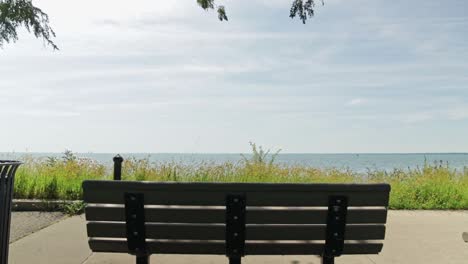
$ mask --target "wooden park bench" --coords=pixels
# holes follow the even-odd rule
[[[253,255],[319,255],[326,264],[334,263],[334,257],[347,254],[377,254],[382,250],[389,198],[390,186],[386,184],[266,184],[234,183],[175,183],[112,181],[85,181],[83,185],[84,199],[87,204],[86,210],[87,228],[90,248],[95,252],[105,252],[128,253],[136,255],[136,263],[149,263],[150,254],[200,254],[227,255],[231,264],[240,264],[242,256]]]

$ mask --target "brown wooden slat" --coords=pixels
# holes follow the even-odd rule
[[[257,208],[252,210],[248,208],[246,221],[250,224],[325,224],[327,216],[327,209],[311,209],[301,210],[293,209],[276,209],[274,210]],[[145,208],[145,218],[146,222],[181,223],[225,223],[225,209],[192,208]],[[103,205],[87,206],[85,210],[87,221],[125,221],[125,212],[123,207],[111,207]],[[386,223],[387,211],[385,208],[381,209],[376,209],[348,209],[347,216],[347,224]]]
[[[225,255],[225,243],[205,242],[187,242],[163,241],[148,241],[147,246],[149,253],[156,254],[202,254]],[[245,251],[246,255],[320,255],[323,251],[324,244],[320,243],[246,243]],[[90,248],[95,252],[103,252],[128,253],[128,249],[126,241],[120,240],[89,239]],[[345,243],[343,254],[376,254],[380,252],[383,246],[381,243]]]
[[[225,240],[225,226],[220,224],[213,225],[199,224],[146,224],[146,237],[149,239],[164,239],[187,240]],[[326,225],[247,225],[246,230],[246,240],[326,240]],[[88,237],[122,238],[126,238],[126,232],[125,223],[121,222],[91,222],[87,223]],[[349,225],[346,227],[345,240],[375,240],[384,239],[385,233],[385,225]]]
[[[257,184],[225,183],[167,183],[145,182],[111,181],[83,181],[84,201],[90,203],[101,203],[124,204],[124,192],[137,192],[145,195],[145,204],[172,205],[224,205],[226,194],[231,193],[244,193],[247,198],[247,206],[327,206],[329,195],[339,195],[348,196],[348,206],[388,206],[390,185],[386,184]]]
[[[324,244],[311,244],[309,243],[293,244],[265,243],[255,243],[246,245],[245,254],[248,255],[315,255],[323,253]],[[343,254],[347,254],[351,255],[356,254],[378,254],[382,250],[383,244],[379,243],[370,243],[350,244],[348,243],[344,245]]]
[[[119,186],[124,186],[124,188],[137,189],[146,189],[162,191],[211,191],[216,190],[225,192],[230,191],[264,192],[267,191],[296,191],[300,192],[321,191],[325,189],[331,191],[357,192],[368,191],[381,191],[386,192],[390,191],[390,185],[385,183],[373,184],[325,184],[319,183],[301,184],[279,183],[223,183],[201,182],[195,182],[191,183],[185,182],[167,182],[133,181],[122,181],[88,180],[83,182],[83,187],[86,188],[94,186],[101,187],[107,187],[112,184],[112,188]]]
[[[278,226],[262,225],[256,226],[247,226],[246,235],[247,240],[326,240],[326,225],[317,225],[312,226],[298,225],[282,225]],[[385,235],[385,225],[350,225],[346,227],[345,238],[347,240],[377,240],[384,239]]]

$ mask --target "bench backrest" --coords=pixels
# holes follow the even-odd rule
[[[227,223],[234,229],[239,228],[228,219],[232,216],[235,220],[244,222],[244,229],[238,232],[245,239],[242,255],[321,255],[328,237],[334,233],[327,232],[327,228],[334,219],[330,219],[333,209],[338,212],[337,203],[345,202],[345,220],[343,254],[378,254],[381,250],[385,232],[390,186],[386,184],[260,184],[238,183],[169,183],[114,181],[85,181],[83,185],[84,199],[87,204],[86,211],[87,226],[90,248],[96,252],[121,252],[132,253],[127,242],[132,233],[128,228],[129,219],[136,217],[134,209],[144,213],[144,227],[134,230],[135,236],[145,233],[146,249],[150,254],[213,254],[226,255]],[[136,196],[136,202],[144,203],[140,209],[134,202]],[[232,205],[240,199],[240,206]],[[235,231],[234,236],[239,234]]]

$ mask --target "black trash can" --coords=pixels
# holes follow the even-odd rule
[[[0,160],[0,264],[8,264],[9,240],[10,230],[11,212],[13,192],[14,178],[15,173],[18,168],[22,163],[18,161],[4,161]]]

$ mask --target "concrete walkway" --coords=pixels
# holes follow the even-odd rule
[[[336,263],[359,264],[373,264],[377,263],[388,264],[392,263],[405,264],[413,264],[417,263],[434,264],[446,263],[451,264],[468,263],[468,244],[462,241],[462,231],[468,231],[468,211],[458,212],[412,211],[390,211],[387,228],[387,236],[385,240],[383,252],[379,255],[371,256],[346,256],[337,258]],[[100,263],[127,264],[136,262],[133,257],[125,254],[92,254],[88,249],[84,216],[76,216],[64,220],[40,231],[17,241],[10,246],[10,263],[19,264],[29,263],[46,264],[96,264]],[[152,257],[152,263],[185,264],[228,263],[226,258],[222,256],[206,256],[156,255]],[[291,256],[285,257],[257,256],[244,258],[243,263],[278,263],[301,264],[317,264],[321,261],[317,257]]]
[[[10,244],[10,249],[9,264],[24,264],[28,263],[41,264],[72,264],[83,263],[91,254],[87,243],[86,222],[83,216],[75,216],[63,220],[55,224],[50,226]]]
[[[36,232],[59,221],[66,217],[63,213],[57,212],[12,212],[10,242],[11,243],[26,236]]]

